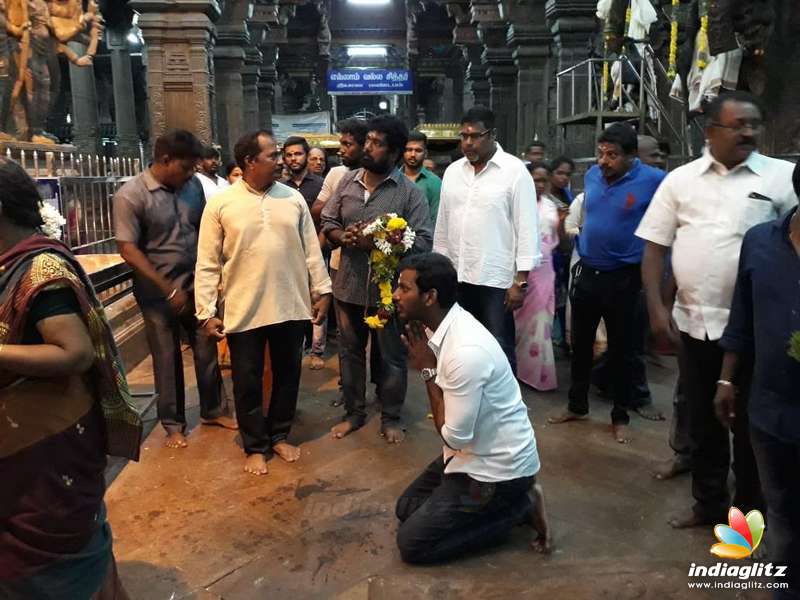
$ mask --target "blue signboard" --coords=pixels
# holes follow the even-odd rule
[[[327,72],[327,90],[329,94],[335,95],[348,94],[371,95],[396,94],[413,94],[413,84],[410,71],[406,69],[334,69]]]

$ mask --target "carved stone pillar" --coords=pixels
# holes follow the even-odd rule
[[[127,39],[127,31],[123,29],[108,29],[106,42],[110,52],[114,95],[115,119],[118,147],[118,156],[139,156],[139,139],[136,115],[135,98],[131,63]]]
[[[465,75],[467,83],[465,86],[467,90],[465,101],[465,107],[477,105],[481,105],[486,107],[490,107],[490,85],[487,73],[487,66],[483,63],[481,58],[483,51],[483,46],[470,44],[464,47],[465,59],[467,63],[467,67]]]
[[[214,41],[214,22],[220,15],[216,0],[130,0],[130,7],[139,13],[138,25],[144,38],[147,61],[147,82],[151,140],[171,129],[182,128],[190,130],[204,142],[209,143],[213,140],[215,131],[212,104],[214,89],[214,73],[211,57]]]
[[[259,117],[259,123],[266,128],[271,129],[272,125],[273,104],[277,85],[277,71],[276,67],[277,49],[273,44],[261,47],[262,57],[261,75],[258,85]]]
[[[508,153],[516,153],[516,91],[517,69],[512,58],[512,49],[507,46],[507,36],[508,24],[500,13],[498,5],[494,3],[472,2],[472,19],[478,23],[478,33],[485,47],[481,56],[490,85],[489,105],[495,115],[498,141]]]
[[[527,6],[533,12],[531,21],[511,23],[508,34],[508,44],[513,47],[513,58],[518,70],[517,85],[517,148],[522,150],[534,139],[541,139],[549,143],[548,110],[548,89],[550,77],[549,60],[552,35],[544,23],[544,3],[540,2],[537,6]]]
[[[245,49],[245,62],[242,74],[244,131],[247,131],[258,128],[255,126],[260,123],[260,115],[261,109],[259,95],[260,67],[262,60],[262,56],[260,51],[255,47],[251,46]]]
[[[81,152],[95,154],[100,151],[99,142],[98,107],[93,66],[85,67],[79,67],[69,62],[69,68],[72,102],[73,134],[73,143]],[[87,46],[81,42],[73,41],[68,43],[68,47],[79,56],[86,55]]]

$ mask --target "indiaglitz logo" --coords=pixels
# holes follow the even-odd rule
[[[718,524],[714,528],[714,533],[719,541],[711,547],[710,552],[718,557],[728,559],[742,559],[751,556],[762,540],[765,526],[762,513],[756,509],[751,511],[745,516],[737,507],[731,507],[728,514],[729,525]]]

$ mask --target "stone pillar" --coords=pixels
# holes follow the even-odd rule
[[[260,67],[262,60],[262,56],[260,52],[257,48],[251,46],[245,50],[245,63],[242,75],[243,95],[243,101],[244,107],[243,111],[245,132],[256,128],[260,123],[260,110],[259,91]]]
[[[587,58],[588,54],[589,42],[595,34],[596,26],[596,2],[592,0],[547,0],[545,8],[547,21],[553,36],[553,60],[556,72],[566,69]],[[592,156],[594,152],[595,127],[591,125],[571,125],[563,127],[557,139],[557,150],[563,152],[567,150],[574,156]],[[585,86],[585,77],[582,81],[576,77],[576,98],[585,98],[589,91]],[[565,92],[562,96],[562,111],[569,112],[568,96]],[[555,107],[556,103],[555,87],[550,87],[551,106]]]
[[[508,38],[509,45],[513,47],[513,59],[518,70],[517,85],[517,149],[522,150],[535,138],[551,143],[548,122],[548,89],[550,78],[549,60],[552,37],[548,29],[543,24],[543,19],[533,23],[512,23],[509,29]],[[543,9],[543,2],[539,7]]]
[[[471,45],[465,46],[465,58],[467,62],[467,68],[465,73],[466,79],[466,83],[465,87],[468,91],[465,107],[469,106],[480,105],[490,107],[490,84],[488,78],[487,69],[486,65],[482,62],[481,57],[483,50],[481,45]]]
[[[517,69],[513,63],[512,49],[507,46],[507,36],[508,24],[502,16],[496,3],[472,2],[472,19],[478,23],[478,34],[485,47],[481,56],[490,85],[489,105],[495,115],[498,141],[508,153],[516,153],[516,89]]]
[[[79,67],[70,62],[69,69],[72,105],[73,143],[80,152],[95,154],[100,152],[98,118],[98,107],[93,66]],[[85,56],[88,47],[80,42],[74,41],[68,43],[68,47],[79,56]]]
[[[212,100],[214,93],[214,74],[211,58],[214,41],[214,21],[219,18],[219,9],[216,0],[131,0],[129,6],[139,13],[138,25],[144,38],[147,63],[147,80],[151,141],[170,129],[181,128],[190,130],[205,143],[211,143],[215,136],[215,126],[212,108]]]
[[[107,33],[106,42],[110,52],[114,95],[115,119],[118,147],[118,156],[139,156],[139,138],[136,115],[135,99],[131,63],[127,39],[128,30],[120,29],[109,29]]]

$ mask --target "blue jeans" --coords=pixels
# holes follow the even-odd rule
[[[777,565],[788,565],[787,577],[774,579],[775,582],[789,582],[790,590],[776,590],[774,597],[779,600],[800,598],[800,480],[797,475],[800,471],[800,442],[790,443],[779,439],[751,425],[750,430],[750,437],[767,506],[767,529],[765,535],[769,550],[769,561]]]
[[[512,371],[516,376],[515,325],[513,312],[506,309],[505,305],[506,289],[475,285],[467,283],[458,283],[458,302],[460,306],[472,314],[498,341],[510,364]]]
[[[419,564],[439,562],[473,550],[484,548],[502,541],[510,532],[530,511],[531,503],[527,493],[535,481],[534,476],[494,483],[480,482],[463,473],[445,474],[443,456],[438,456],[406,490],[398,500],[395,514],[401,522],[397,535],[397,541],[401,556],[405,562]]]
[[[384,425],[398,425],[407,389],[407,359],[406,350],[400,338],[401,324],[395,316],[382,329],[370,330],[364,321],[365,313],[374,314],[374,309],[337,300],[335,304],[337,322],[339,331],[342,386],[346,413],[345,417],[356,427],[361,427],[366,420],[366,348],[368,340],[372,335],[372,345],[377,344],[381,358],[379,373],[372,373],[377,386],[377,394],[382,407],[382,421]]]

